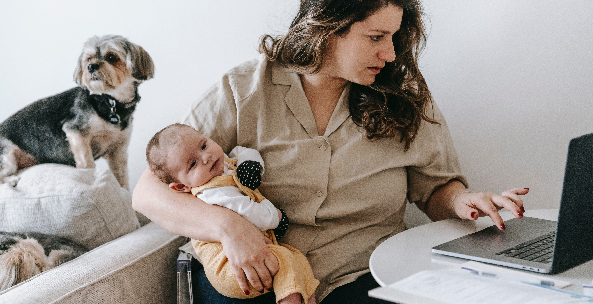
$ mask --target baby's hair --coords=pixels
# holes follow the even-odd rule
[[[185,128],[190,128],[195,131],[192,127],[184,124],[176,123],[164,128],[155,134],[148,143],[146,150],[146,156],[149,168],[153,174],[159,178],[163,182],[167,184],[178,182],[171,174],[168,169],[166,161],[169,151],[179,145],[183,139],[181,136],[178,136],[178,130]]]

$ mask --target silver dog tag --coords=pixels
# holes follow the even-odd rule
[[[108,117],[109,121],[113,124],[117,124],[120,123],[120,117],[116,112],[116,102],[113,100],[111,99],[109,100],[110,104],[110,112],[111,112]]]

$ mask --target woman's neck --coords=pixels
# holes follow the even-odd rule
[[[318,73],[319,74],[300,75],[302,86],[312,111],[316,123],[318,134],[323,136],[334,110],[345,87],[348,83],[348,81],[344,79],[331,77]]]
[[[321,94],[326,95],[335,95],[340,96],[348,81],[342,78],[338,78],[325,75],[321,73],[314,74],[301,74],[300,76],[302,85],[305,93],[309,92],[315,95]]]

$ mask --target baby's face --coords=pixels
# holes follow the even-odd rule
[[[183,139],[182,143],[173,148],[167,155],[167,163],[168,168],[174,177],[181,183],[189,187],[196,187],[204,184],[214,177],[224,174],[224,153],[221,147],[208,137],[194,130],[188,129],[183,129],[179,131]]]

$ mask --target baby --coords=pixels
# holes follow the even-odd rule
[[[209,138],[189,126],[182,124],[173,124],[156,133],[147,146],[146,154],[150,170],[171,189],[180,192],[190,192],[207,203],[226,207],[238,213],[258,227],[271,242],[267,245],[279,261],[280,268],[273,281],[273,289],[278,303],[302,303],[304,299],[309,304],[316,303],[314,292],[319,283],[314,277],[307,259],[300,251],[286,244],[280,244],[276,241],[283,236],[288,226],[288,219],[282,210],[277,208],[257,190],[264,170],[263,161],[260,155],[256,150],[238,146],[231,151],[228,158],[220,146]],[[210,282],[219,293],[228,297],[241,299],[257,297],[262,294],[252,287],[249,291],[242,291],[219,242],[204,242],[192,239],[192,244]]]

